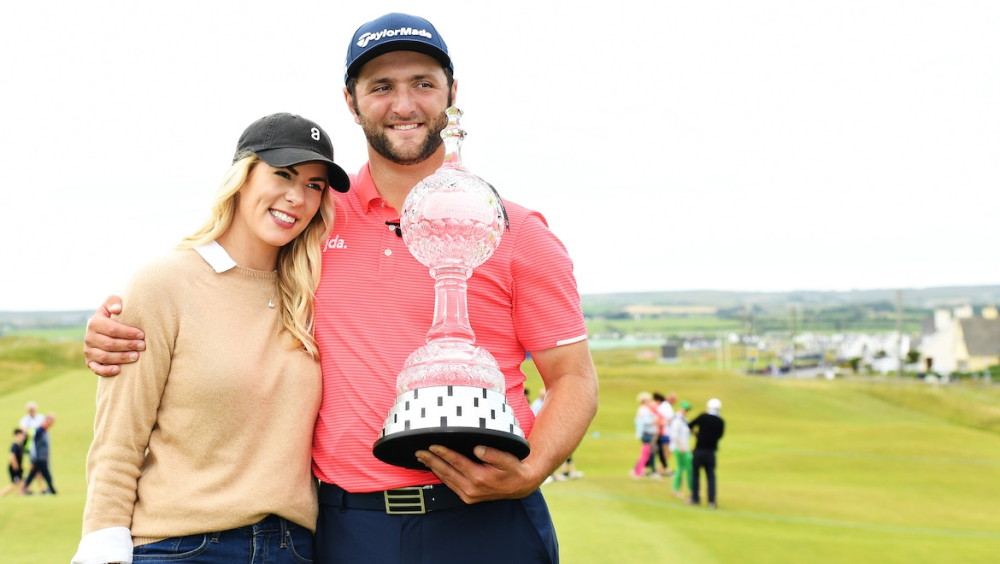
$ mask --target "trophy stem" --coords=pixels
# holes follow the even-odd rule
[[[469,270],[462,266],[447,266],[436,268],[432,270],[435,280],[435,308],[432,326],[426,336],[426,342],[449,343],[466,343],[470,345],[474,344],[476,338],[469,321],[467,305],[467,280],[469,276]]]

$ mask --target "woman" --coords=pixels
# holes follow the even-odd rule
[[[632,472],[632,477],[637,480],[643,477],[644,469],[651,454],[654,441],[658,440],[660,423],[662,423],[651,394],[647,392],[642,392],[636,397],[640,405],[634,420],[636,428],[636,437],[642,441],[642,445],[639,458],[635,467]],[[661,475],[654,473],[650,476],[654,479],[661,479]]]
[[[312,121],[283,112],[262,118],[248,127],[239,140],[234,161],[217,192],[210,220],[169,255],[138,272],[124,292],[122,321],[144,328],[147,350],[136,363],[122,367],[122,377],[103,379],[98,386],[95,437],[88,456],[88,491],[83,538],[73,562],[79,564],[152,561],[310,563],[317,502],[310,464],[311,437],[322,393],[317,347],[312,333],[314,292],[320,277],[321,249],[334,220],[333,197],[327,187],[346,193],[350,180],[333,161],[333,147],[326,133]]]

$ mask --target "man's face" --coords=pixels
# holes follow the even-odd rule
[[[446,75],[439,62],[430,56],[410,51],[395,51],[377,57],[364,65],[359,72],[353,104],[349,94],[345,95],[357,122],[362,126],[368,142],[379,155],[396,164],[411,165],[420,163],[431,157],[442,144],[440,133],[447,124],[447,118],[443,111],[451,104],[455,88],[449,89]]]

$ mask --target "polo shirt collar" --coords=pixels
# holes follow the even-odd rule
[[[201,246],[195,247],[194,250],[218,273],[223,273],[237,266],[237,264],[230,256],[222,246],[215,241],[212,241]]]
[[[370,173],[369,165],[367,162],[360,170],[354,179],[352,186],[352,190],[356,193],[364,213],[367,214],[372,207],[379,207],[384,200],[378,192]]]

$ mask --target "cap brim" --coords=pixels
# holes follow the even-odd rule
[[[272,167],[285,167],[292,166],[306,162],[323,162],[327,164],[328,172],[328,183],[336,192],[347,193],[350,187],[350,179],[344,170],[331,160],[317,152],[296,148],[281,148],[261,151],[256,153],[259,158]]]

